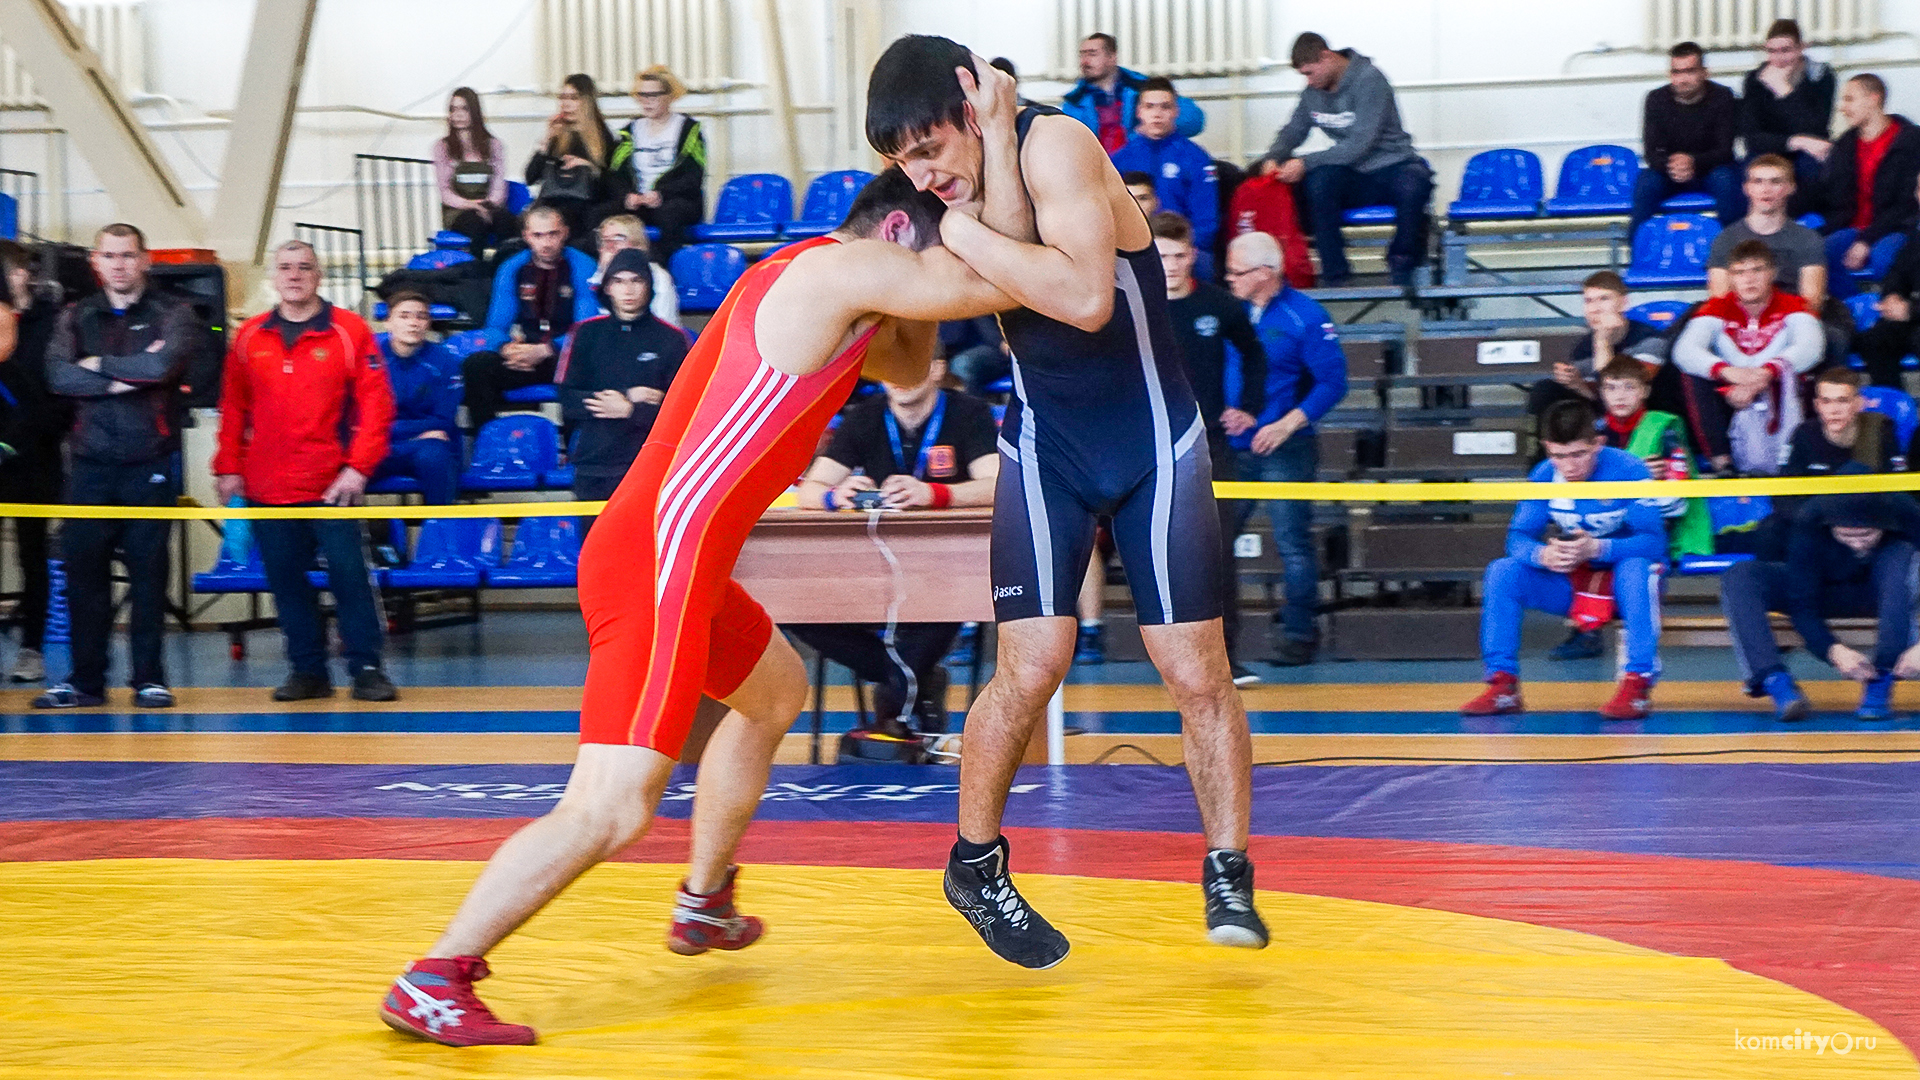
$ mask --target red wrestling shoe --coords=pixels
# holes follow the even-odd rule
[[[734,883],[739,867],[731,866],[723,887],[710,895],[690,893],[683,881],[678,891],[667,943],[670,950],[682,955],[697,955],[712,949],[732,951],[745,948],[759,939],[765,931],[763,920],[738,914],[734,904]]]
[[[1461,707],[1460,714],[1466,716],[1482,716],[1505,715],[1521,713],[1525,710],[1516,675],[1504,672],[1496,672],[1487,681],[1486,689],[1479,695]]]
[[[475,994],[472,984],[490,975],[487,963],[479,956],[417,960],[395,981],[379,1010],[380,1018],[394,1030],[448,1046],[503,1045],[527,1045],[537,1042],[536,1030],[528,1026],[502,1023]]]
[[[1600,709],[1600,716],[1610,720],[1635,720],[1649,718],[1651,711],[1650,696],[1653,683],[1646,675],[1626,672],[1620,680],[1613,698]]]

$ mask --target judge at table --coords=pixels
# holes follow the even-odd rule
[[[800,508],[854,512],[857,498],[863,505],[876,497],[885,510],[903,511],[992,505],[999,466],[996,422],[989,405],[960,391],[943,388],[947,363],[936,357],[925,382],[911,388],[884,384],[884,392],[855,403],[842,417],[824,453],[811,465],[796,494]],[[868,624],[807,624],[782,627],[802,642],[875,686],[873,730],[896,737],[947,732],[947,674],[940,662],[951,648],[959,629],[958,623],[913,623],[897,625],[890,651],[883,626]]]

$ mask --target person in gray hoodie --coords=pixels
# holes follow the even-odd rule
[[[1401,124],[1392,85],[1370,59],[1350,49],[1333,50],[1319,33],[1301,33],[1292,46],[1291,64],[1309,81],[1289,122],[1279,130],[1258,172],[1304,188],[1315,242],[1321,261],[1321,284],[1334,287],[1346,284],[1351,274],[1341,230],[1343,210],[1387,203],[1395,208],[1395,231],[1388,248],[1388,268],[1394,284],[1407,285],[1426,248],[1427,207],[1433,186],[1432,173]],[[1296,157],[1294,151],[1316,126],[1334,142],[1333,147]]]

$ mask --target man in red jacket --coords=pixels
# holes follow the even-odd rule
[[[251,505],[286,506],[352,505],[361,502],[368,479],[387,454],[394,402],[371,331],[358,315],[332,306],[319,296],[319,257],[305,242],[289,241],[275,250],[271,277],[281,302],[273,309],[246,321],[235,334],[225,368],[219,448],[212,464],[223,503],[243,495]],[[276,702],[331,697],[324,626],[316,592],[307,576],[317,553],[324,554],[355,699],[393,701],[398,693],[381,668],[382,621],[368,569],[360,521],[318,518],[256,521],[254,528],[287,645],[292,674],[272,695]]]

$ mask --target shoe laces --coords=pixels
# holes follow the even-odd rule
[[[998,912],[999,916],[1018,930],[1027,930],[1031,919],[1031,909],[1026,906],[1023,899],[1014,887],[1010,876],[1003,875],[987,881],[981,888],[981,897]]]
[[[1244,913],[1252,910],[1252,905],[1232,877],[1225,874],[1219,874],[1210,878],[1205,884],[1205,891],[1208,898],[1226,907],[1234,913]]]

